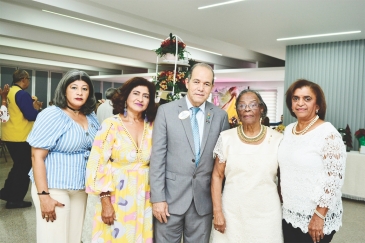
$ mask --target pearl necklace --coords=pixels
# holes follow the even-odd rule
[[[297,126],[298,122],[296,122],[293,128],[293,134],[298,135],[302,135],[306,133],[309,129],[319,118],[319,117],[317,114],[316,117],[314,117],[308,125],[309,126],[305,127],[302,131],[296,131]]]
[[[261,129],[258,135],[254,136],[255,137],[250,137],[248,136],[244,133],[242,125],[241,124],[238,128],[237,126],[237,132],[239,137],[242,142],[249,143],[253,143],[259,141],[266,135],[267,127],[263,125],[261,125]]]

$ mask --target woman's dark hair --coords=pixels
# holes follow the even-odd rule
[[[80,80],[81,80],[87,83],[89,87],[89,95],[85,103],[81,108],[80,110],[83,114],[87,115],[93,112],[95,108],[96,102],[96,100],[94,94],[94,88],[90,78],[86,72],[77,70],[70,70],[63,76],[58,85],[55,91],[55,94],[53,100],[53,104],[61,108],[65,108],[67,105],[66,90],[69,85],[75,81]]]
[[[155,85],[144,78],[140,77],[134,77],[125,82],[121,87],[117,88],[117,92],[112,98],[113,108],[113,113],[116,114],[120,113],[123,114],[126,101],[127,101],[128,97],[133,89],[138,86],[144,86],[148,88],[149,92],[149,102],[147,108],[142,114],[143,118],[147,113],[147,118],[149,122],[153,122],[155,118],[157,109],[156,110],[155,97]]]
[[[240,100],[241,96],[247,93],[251,93],[250,92],[255,94],[259,100],[259,104],[262,109],[263,107],[263,112],[261,114],[261,118],[265,118],[267,114],[267,107],[261,96],[258,91],[257,91],[250,89],[246,89],[242,91],[241,91],[236,100],[236,104],[235,105],[237,111],[238,101]]]
[[[290,113],[293,117],[297,118],[295,114],[292,110],[292,101],[293,95],[296,89],[304,87],[309,87],[315,95],[316,97],[316,103],[319,107],[318,114],[319,118],[323,120],[325,119],[326,111],[326,103],[325,96],[323,91],[319,85],[310,81],[304,79],[300,79],[291,84],[291,85],[286,92],[286,105]]]

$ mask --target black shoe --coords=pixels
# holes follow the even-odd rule
[[[10,209],[20,208],[24,208],[32,206],[32,203],[30,202],[25,201],[13,202],[8,201],[6,204],[5,208]]]
[[[0,199],[6,201],[7,201],[6,198],[3,197],[2,189],[3,190],[2,188],[0,191]]]

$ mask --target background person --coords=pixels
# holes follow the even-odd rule
[[[43,102],[35,101],[33,102],[30,94],[25,91],[30,86],[30,78],[28,73],[24,70],[16,70],[13,74],[13,81],[7,96],[8,102],[8,110],[10,117],[8,121],[2,124],[2,135],[1,139],[5,142],[13,162],[13,167],[9,173],[4,185],[0,192],[0,199],[7,201],[5,207],[8,209],[30,207],[32,202],[23,201],[23,200],[28,190],[29,184],[29,180],[28,173],[31,168],[31,148],[26,139],[41,108]]]
[[[105,92],[106,99],[97,109],[97,117],[100,124],[107,118],[108,118],[114,115],[113,112],[113,105],[111,100],[113,96],[117,91],[117,89],[115,88],[108,88]]]
[[[2,90],[0,87],[0,94],[2,102],[1,104],[0,111],[0,122],[4,123],[8,121],[9,119],[9,115],[7,107],[7,97],[9,90],[9,86],[7,83]]]
[[[152,222],[152,206],[150,200],[149,169],[150,164],[153,122],[156,115],[156,107],[154,99],[155,93],[155,86],[145,78],[136,77],[129,80],[119,89],[117,94],[112,99],[114,109],[118,114],[103,121],[94,142],[87,166],[87,181],[86,192],[100,197],[96,204],[88,205],[88,210],[94,211],[93,222],[84,226],[92,228],[92,234],[88,238],[93,242],[133,243],[138,242],[152,242],[153,233]]]
[[[267,113],[267,108],[262,98],[258,92],[251,90],[244,90],[239,94],[236,104],[236,109],[241,125],[235,128],[222,132],[213,151],[216,158],[213,172],[211,189],[212,193],[214,220],[214,230],[212,237],[214,243],[238,242],[242,243],[259,242],[283,243],[281,223],[281,206],[276,183],[276,179],[278,168],[277,154],[279,144],[282,138],[281,134],[260,123],[260,118],[265,117]],[[222,183],[225,176],[226,180],[222,197]]]
[[[220,132],[229,128],[228,117],[226,112],[207,101],[213,87],[214,73],[210,65],[199,63],[193,66],[186,85],[188,92],[184,98],[160,106],[157,113],[153,134],[153,143],[151,159],[150,181],[151,185],[151,200],[153,204],[155,242],[181,243],[182,234],[184,243],[200,243],[209,242],[212,223],[212,205],[210,189],[211,175],[214,163],[212,153]]]
[[[336,128],[330,123],[324,121],[326,110],[326,103],[324,93],[318,84],[303,79],[295,82],[289,87],[286,93],[286,104],[292,116],[297,118],[297,122],[291,124],[286,127],[283,140],[280,145],[278,155],[280,170],[281,191],[283,200],[283,224],[284,242],[330,242],[333,236],[339,229],[342,224],[342,210],[341,189],[345,175],[346,149],[341,137]]]
[[[87,195],[85,191],[85,182],[86,164],[93,141],[99,126],[97,119],[93,111],[96,104],[93,85],[88,75],[84,71],[70,70],[60,81],[55,92],[54,105],[47,108],[39,115],[27,140],[32,147],[32,163],[33,167],[29,174],[32,181],[32,196],[36,209],[37,231],[37,243],[63,243],[80,242],[85,210]]]

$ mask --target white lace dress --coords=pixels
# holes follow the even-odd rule
[[[287,126],[285,130],[284,137],[280,145],[279,150],[278,157],[280,169],[281,185],[281,191],[283,198],[283,218],[295,228],[300,228],[303,233],[307,233],[309,223],[317,206],[330,208],[326,215],[324,227],[324,234],[329,235],[333,230],[338,231],[342,223],[342,215],[343,211],[341,197],[341,188],[343,184],[345,172],[346,155],[346,150],[344,144],[340,135],[334,127],[329,122],[325,122],[311,131],[303,135],[293,135],[292,130],[294,123]]]
[[[278,166],[277,157],[277,152],[279,144],[283,135],[271,129],[267,129],[267,133],[263,142],[258,145],[251,145],[241,142],[237,134],[237,127],[229,130],[222,132],[218,140],[213,153],[218,156],[220,162],[226,162],[225,172],[226,180],[222,198],[222,207],[224,216],[226,220],[226,232],[223,234],[217,231],[213,230],[212,237],[214,243],[269,243],[279,243],[283,242],[282,231],[282,215],[280,202],[275,181],[276,179]]]

